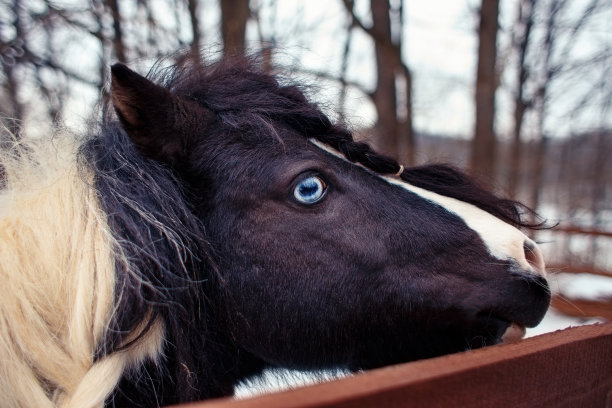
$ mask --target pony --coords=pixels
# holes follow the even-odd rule
[[[541,250],[519,229],[538,227],[523,220],[526,209],[518,203],[494,195],[457,170],[441,164],[407,168],[354,139],[349,129],[326,116],[299,85],[261,70],[255,61],[224,59],[208,65],[190,59],[145,77],[120,64],[113,65],[109,104],[99,124],[84,135],[57,134],[47,139],[5,138],[1,154],[2,184],[0,203],[0,407],[151,407],[232,395],[235,385],[271,366],[307,370],[339,368],[354,372],[516,340],[542,319],[551,300]]]

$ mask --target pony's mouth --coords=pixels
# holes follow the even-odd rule
[[[493,340],[493,344],[498,344],[502,343],[505,344],[519,341],[524,338],[526,331],[526,325],[517,321],[513,321],[491,313],[492,312],[483,312],[478,316],[484,327],[486,332],[488,332]]]
[[[520,340],[525,337],[526,331],[526,326],[516,323],[511,323],[501,337],[501,343],[511,343],[516,342]]]

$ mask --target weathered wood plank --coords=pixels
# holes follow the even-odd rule
[[[566,296],[553,296],[551,303],[551,306],[556,310],[568,316],[581,318],[596,317],[602,317],[608,321],[612,321],[612,297],[602,298],[597,300],[574,298],[570,298]]]
[[[379,369],[330,382],[244,400],[224,399],[183,405],[184,408],[264,408],[349,407],[534,407],[612,407],[612,324],[601,324],[568,329],[531,338],[512,344],[502,345]]]
[[[586,274],[596,275],[601,276],[612,278],[612,272],[604,269],[593,267],[592,265],[570,264],[552,264],[550,265],[546,265],[547,272],[556,273]]]
[[[608,231],[595,228],[574,226],[572,225],[560,225],[551,230],[554,232],[558,232],[565,233],[573,235],[577,234],[584,235],[596,236],[607,237],[612,237],[612,231]]]

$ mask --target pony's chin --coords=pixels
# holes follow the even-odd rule
[[[524,338],[526,333],[526,327],[517,323],[511,323],[501,337],[501,343],[513,343],[519,341]]]
[[[490,336],[477,337],[475,342],[471,343],[469,348],[478,348],[489,345],[514,343],[523,339],[526,333],[526,326],[520,323],[505,319],[489,312],[485,312],[481,317],[483,326],[480,327],[482,331]]]

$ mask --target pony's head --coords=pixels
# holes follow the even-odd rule
[[[81,146],[78,156],[81,172],[91,176],[84,180],[104,215],[101,220],[112,260],[112,288],[104,291],[113,300],[102,313],[104,325],[92,338],[92,365],[127,356],[112,371],[122,378],[109,402],[118,405],[155,405],[230,394],[235,383],[270,366],[304,369],[342,368],[360,370],[519,339],[526,328],[538,324],[548,307],[549,296],[542,257],[536,244],[517,229],[528,225],[521,220],[521,205],[494,196],[457,171],[445,166],[426,166],[407,169],[354,140],[347,129],[332,122],[293,85],[287,85],[247,63],[223,61],[207,68],[196,63],[176,67],[155,83],[119,64],[112,67],[112,104],[119,120],[111,120]]]
[[[431,166],[402,170],[397,163],[372,151],[367,145],[355,142],[347,130],[332,123],[316,106],[308,102],[298,87],[281,85],[275,78],[247,66],[222,64],[206,69],[196,65],[173,72],[160,86],[120,65],[113,66],[112,100],[123,128],[141,154],[172,169],[187,191],[191,207],[203,223],[221,279],[218,300],[224,312],[222,324],[239,352],[253,364],[300,368],[345,367],[352,369],[369,368],[493,344],[522,335],[526,326],[536,326],[548,308],[549,296],[542,257],[537,245],[516,228],[522,226],[518,203],[497,198],[447,166]]]

